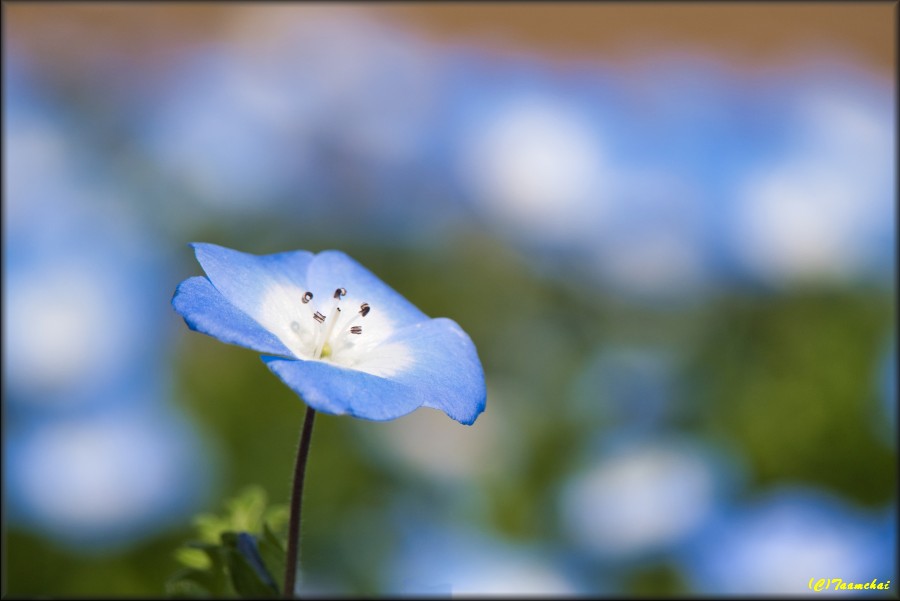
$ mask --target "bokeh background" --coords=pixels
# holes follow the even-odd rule
[[[160,595],[197,511],[214,511],[248,484],[260,484],[273,501],[285,501],[304,408],[253,353],[189,331],[168,304],[178,281],[201,272],[186,244],[203,240],[254,253],[338,248],[351,254],[430,315],[452,317],[470,332],[485,366],[488,410],[469,428],[427,408],[386,424],[325,415],[316,421],[304,511],[304,588],[319,594],[443,593],[660,594],[808,592],[809,578],[896,581],[897,456],[895,5],[889,3],[456,5],[4,4],[4,10],[3,407],[4,593],[15,596]]]

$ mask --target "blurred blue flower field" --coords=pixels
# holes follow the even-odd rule
[[[159,596],[177,565],[175,550],[192,535],[195,514],[219,511],[237,492],[258,484],[272,503],[288,502],[292,464],[305,407],[251,352],[191,333],[169,304],[179,282],[201,274],[188,243],[201,240],[259,255],[299,249],[345,251],[430,317],[449,316],[470,335],[484,368],[488,407],[469,428],[426,406],[388,423],[320,415],[306,477],[301,592],[322,595],[445,595],[470,593],[620,596],[810,594],[810,578],[883,583],[897,578],[896,73],[852,45],[879,39],[878,19],[840,3],[804,7],[827,19],[858,18],[860,35],[750,64],[708,40],[641,46],[640,19],[617,40],[641,51],[625,57],[589,45],[562,55],[545,43],[512,35],[527,22],[473,7],[387,7],[272,5],[5,6],[4,67],[4,471],[5,594],[16,597]],[[540,30],[561,41],[580,19],[606,32],[631,8],[566,6]],[[469,18],[497,35],[465,35],[451,26]],[[760,15],[751,30],[778,38],[772,22]],[[784,12],[792,28],[813,27],[811,19]],[[521,10],[540,25],[540,4]]]

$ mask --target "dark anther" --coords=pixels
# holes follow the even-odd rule
[[[302,302],[305,304],[309,302],[313,297],[313,294],[308,291],[303,295]]]
[[[370,305],[369,307],[368,303],[363,303],[360,308],[359,314],[363,317],[364,317],[368,314],[370,310]]]
[[[362,327],[360,326],[353,326],[349,329],[352,334],[361,334],[362,332]]]
[[[317,322],[322,323],[325,321],[325,316],[319,312],[317,310],[313,316],[313,317]]]
[[[334,294],[334,298],[337,299],[346,295],[347,293],[346,289],[344,288],[339,288],[335,290]]]

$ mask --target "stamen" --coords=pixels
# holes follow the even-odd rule
[[[361,334],[362,330],[361,326],[355,326],[353,325],[358,319],[363,318],[369,313],[371,309],[368,303],[362,303],[358,312],[352,315],[350,319],[341,327],[343,332],[349,331],[354,334]]]
[[[332,334],[337,331],[342,311],[340,307],[341,299],[347,295],[347,290],[341,287],[334,290],[332,303],[327,315],[318,310],[313,311],[311,306],[310,310],[314,320],[323,327],[314,328],[313,335],[313,359],[331,358],[335,353],[355,345],[348,334],[360,335],[364,332],[361,325],[353,325],[355,321],[368,315],[371,309],[368,303],[362,303],[357,311],[349,315],[340,328],[340,333],[335,335],[332,341]],[[299,334],[302,330],[301,323],[292,321],[290,328]],[[306,292],[303,296],[303,303],[307,305],[313,296],[311,292]]]
[[[332,314],[332,318],[326,327],[324,335],[319,340],[315,350],[314,357],[317,359],[321,357],[324,348],[328,342],[332,332],[340,316],[341,309],[336,307]]]
[[[314,344],[316,331],[314,327],[311,333],[305,326],[306,322],[302,321],[308,315],[319,321],[319,317],[317,317],[318,311],[314,311],[314,306],[309,303],[315,295],[310,291],[305,291],[301,297],[301,305],[296,315],[297,320],[291,322],[290,327],[301,343],[305,345],[310,343],[310,334],[312,338],[311,342]]]

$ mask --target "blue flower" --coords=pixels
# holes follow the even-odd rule
[[[206,445],[198,436],[193,423],[171,404],[161,402],[161,392],[145,384],[115,406],[98,410],[22,416],[5,433],[3,460],[6,512],[10,527],[34,531],[78,552],[104,553],[129,547],[144,539],[159,535],[161,531],[179,527],[205,503],[207,492],[216,479]]]
[[[809,488],[791,487],[772,490],[749,505],[733,508],[731,515],[723,514],[697,541],[696,546],[677,557],[688,582],[700,594],[724,595],[739,594],[762,595],[807,593],[809,578],[841,578],[847,582],[868,582],[875,578],[881,581],[890,579],[896,555],[892,524],[878,512],[859,508],[832,494]]]
[[[345,414],[376,421],[395,419],[421,406],[443,410],[450,418],[470,425],[485,408],[486,392],[483,370],[472,340],[454,321],[444,318],[431,319],[349,256],[334,250],[317,253],[295,251],[258,256],[200,242],[192,245],[207,277],[192,277],[180,283],[171,303],[190,328],[232,344],[244,346],[263,353],[264,363],[311,407],[327,414]]]
[[[387,561],[384,569],[386,593],[403,597],[414,596],[443,597],[477,595],[498,596],[576,596],[594,592],[602,594],[611,592],[602,586],[588,592],[585,582],[571,568],[567,555],[558,550],[506,539],[482,522],[478,527],[466,526],[435,514],[434,507],[423,508],[418,500],[404,499],[393,508],[391,525],[399,541],[396,551]]]
[[[585,463],[566,481],[559,498],[560,517],[565,532],[576,545],[598,561],[613,566],[639,561],[651,561],[668,554],[677,554],[719,515],[732,488],[740,484],[741,464],[721,449],[675,438],[631,436],[626,432],[624,437],[605,435],[602,440],[602,448],[588,454]]]

